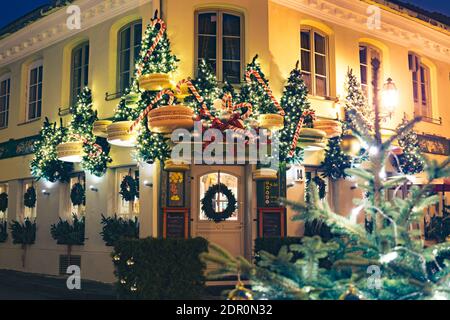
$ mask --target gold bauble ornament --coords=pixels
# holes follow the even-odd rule
[[[254,300],[253,297],[253,292],[245,287],[241,281],[238,281],[235,288],[228,294],[228,300]]]
[[[348,290],[342,294],[339,298],[339,300],[364,300],[362,295],[359,292],[354,285],[350,285]]]
[[[347,134],[342,137],[340,146],[342,151],[343,152],[348,155],[353,156],[358,156],[361,151],[361,142],[358,137],[355,136],[351,134]]]

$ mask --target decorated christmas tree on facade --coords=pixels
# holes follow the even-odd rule
[[[280,161],[284,162],[286,161],[290,163],[300,163],[303,157],[301,149],[297,148],[294,155],[290,158],[289,154],[294,136],[299,122],[305,110],[311,110],[310,105],[307,99],[308,91],[306,86],[302,78],[302,74],[298,67],[298,62],[296,68],[292,70],[288,79],[288,83],[285,87],[281,101],[281,105],[286,113],[284,124],[284,128],[280,133]],[[311,116],[307,116],[304,122],[304,127],[312,127],[312,120]]]
[[[72,117],[67,135],[64,141],[82,141],[85,155],[83,157],[81,166],[92,174],[100,177],[104,175],[107,169],[107,163],[111,162],[112,160],[109,155],[110,147],[105,138],[95,137],[93,133],[93,124],[97,119],[98,121],[97,112],[93,110],[92,95],[91,90],[86,86],[79,95],[76,102],[71,108],[71,113]]]
[[[211,66],[203,59],[199,63],[198,69],[197,78],[191,81],[202,98],[203,97],[205,104],[210,107],[211,112],[214,116],[215,113],[212,107],[216,99],[221,99],[223,95],[218,83],[215,72]],[[186,97],[185,102],[193,108],[198,112],[202,106],[193,95]]]
[[[329,139],[325,158],[321,165],[323,172],[323,177],[328,177],[334,180],[337,180],[348,177],[344,170],[351,168],[352,164],[352,159],[342,151],[341,146],[342,141],[341,137],[337,137]]]
[[[400,136],[398,140],[400,148],[402,149],[402,154],[397,156],[398,162],[394,159],[394,164],[405,174],[416,174],[422,172],[424,169],[424,162],[423,158],[421,154],[421,150],[418,139],[417,134],[413,130],[409,130]],[[407,125],[407,122],[404,122],[403,125]]]
[[[250,83],[244,79],[244,82],[241,87],[240,98],[240,102],[247,102],[253,105],[253,113],[252,117],[256,117],[260,114],[278,113],[278,110],[268,94],[266,92],[261,84],[257,81],[255,77],[252,77]],[[261,69],[260,65],[257,61],[258,56],[255,56],[252,61],[252,62],[248,64],[246,68],[246,72],[253,71],[251,70],[257,71],[266,85],[268,85],[268,81],[265,76]]]
[[[61,161],[57,157],[56,146],[63,141],[64,136],[67,134],[67,128],[64,128],[61,123],[60,127],[57,127],[56,123],[50,123],[47,117],[39,134],[39,138],[34,147],[34,157],[30,164],[31,172],[34,177],[39,180],[41,178],[51,182],[61,181],[62,182],[68,182],[70,178],[70,174],[73,170],[73,164]]]
[[[139,74],[171,73],[176,70],[178,60],[176,56],[171,53],[170,42],[168,38],[165,26],[158,22],[158,12],[156,11],[154,17],[151,22],[147,27],[142,41],[140,58],[136,66]],[[157,44],[152,53],[148,55],[149,50],[156,42]]]

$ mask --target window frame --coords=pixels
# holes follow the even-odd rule
[[[359,57],[360,72],[361,86],[362,91],[365,96],[367,101],[369,102],[373,101],[374,95],[372,83],[373,79],[373,72],[371,62],[374,57],[373,52],[377,52],[379,61],[382,62],[383,58],[382,51],[377,47],[367,43],[361,42],[359,45],[359,51],[363,47],[365,47],[367,51],[366,62],[365,66]],[[366,73],[367,71],[366,77],[367,83],[363,85],[362,81],[363,77],[362,78],[361,67],[364,65],[366,68]],[[380,70],[380,75],[383,72]],[[383,64],[381,62],[381,67]],[[363,88],[366,87],[366,90]]]
[[[216,66],[216,77],[219,83],[225,83],[226,79],[224,79],[223,66],[224,62],[223,57],[223,42],[224,38],[223,33],[223,15],[227,14],[239,17],[240,21],[240,68],[239,83],[229,83],[236,86],[240,84],[244,75],[245,61],[245,16],[242,12],[226,9],[202,9],[195,11],[194,32],[194,51],[195,49],[194,73],[197,77],[200,57],[199,56],[199,35],[199,18],[201,14],[208,14],[215,13],[217,18],[216,27],[216,54],[215,58]],[[225,36],[228,37],[237,37],[235,36]],[[235,60],[226,60],[236,62]]]
[[[10,105],[11,89],[11,77],[10,73],[3,74],[5,75],[0,76],[0,99],[5,98],[6,103],[5,110],[1,111],[0,109],[0,117],[2,117],[2,114],[5,114],[4,125],[0,127],[0,129],[3,129],[8,128],[9,122],[9,109]],[[7,81],[7,88],[6,93],[2,95],[1,89],[2,83]]]
[[[40,119],[42,115],[43,97],[43,91],[44,71],[43,58],[35,61],[28,66],[27,90],[26,101],[26,121],[32,121]],[[33,104],[36,104],[35,117],[30,117],[30,111],[31,85],[32,87],[31,80],[31,74],[33,70],[39,70],[41,67],[41,71],[42,79],[39,83],[39,72],[37,75],[37,82],[32,85],[37,87],[36,96],[36,100],[33,101]],[[38,99],[39,85],[41,88],[41,100]],[[40,111],[37,107],[40,100]]]
[[[86,204],[78,206],[74,206],[71,200],[70,196],[73,185],[79,182],[79,180],[84,189],[86,195],[86,176],[84,172],[79,172],[81,173],[76,173],[72,175],[71,174],[70,180],[68,184],[69,189],[67,193],[68,197],[68,205],[66,210],[68,211],[68,217],[71,218],[74,213],[78,218],[85,216],[86,210]]]
[[[116,212],[117,216],[120,217],[130,219],[135,217],[139,217],[140,213],[140,198],[134,201],[129,202],[124,200],[120,194],[120,186],[122,181],[125,176],[129,174],[130,170],[132,175],[135,180],[136,178],[136,171],[140,176],[139,167],[135,166],[128,166],[126,167],[116,168],[115,173],[115,192],[116,198],[115,202]],[[128,206],[127,212],[121,212],[123,207]],[[137,181],[140,183],[140,180]]]
[[[83,88],[89,85],[89,81],[90,55],[90,44],[89,40],[87,40],[74,47],[71,52],[71,64],[70,87],[70,101],[71,105],[75,105],[78,94],[74,91],[79,89],[81,93]],[[75,54],[77,50],[81,50],[81,65],[77,69],[81,69],[81,82],[82,86],[78,88],[75,88]],[[86,53],[85,51],[87,47],[88,53],[88,60],[86,64]],[[87,76],[84,71],[84,70],[87,66]]]
[[[309,90],[309,95],[316,97],[326,98],[330,97],[330,56],[330,40],[328,34],[314,27],[308,26],[301,26],[299,35],[300,47],[300,57],[299,55],[300,66],[302,73],[306,73],[311,75],[311,87]],[[319,77],[324,78],[326,82],[325,91],[326,89],[325,95],[317,95],[316,80],[317,75],[316,68],[316,53],[325,57],[325,63],[326,73],[325,77],[319,74]],[[317,53],[315,47],[315,34],[319,35],[325,39],[325,54]],[[310,65],[311,71],[304,71],[302,68],[302,59],[301,55],[302,51],[309,51]],[[310,50],[303,49],[301,41],[302,32],[306,32],[305,31],[309,32]]]
[[[132,42],[134,45],[135,31],[135,27],[140,24],[141,26],[141,40],[143,36],[143,23],[142,19],[138,19],[130,22],[126,24],[119,29],[117,33],[117,75],[116,84],[117,92],[123,94],[127,88],[122,88],[122,74],[125,72],[122,72],[122,57],[121,55],[124,50],[122,50],[122,33],[129,28],[130,30],[130,46],[128,47],[130,51],[130,58],[129,81],[130,87],[133,81],[135,70],[135,66],[138,61],[134,59],[136,54],[135,50],[138,48],[135,45],[131,46]],[[142,47],[141,42],[138,49],[139,53]],[[138,57],[139,60],[139,54]]]
[[[433,117],[432,99],[431,76],[431,68],[423,62],[420,56],[414,53],[408,53],[408,59],[409,67],[411,74],[411,78],[413,89],[413,95],[414,113],[423,117],[427,119],[432,119]],[[425,93],[426,97],[425,104],[423,104],[423,96],[422,85],[425,85]],[[417,89],[417,98],[416,100],[415,93]],[[422,69],[424,70],[423,77],[422,76]],[[417,78],[414,79],[415,74]]]

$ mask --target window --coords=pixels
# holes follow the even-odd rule
[[[313,29],[301,29],[301,52],[300,56],[301,64],[301,70],[303,74],[303,78],[306,84],[310,94],[317,96],[325,97],[328,96],[328,39],[321,33]]]
[[[6,76],[0,77],[0,128],[6,128],[8,125],[9,110],[10,96],[10,76],[8,75],[4,75]]]
[[[119,69],[118,90],[122,93],[131,86],[134,73],[135,66],[139,58],[140,54],[142,38],[142,21],[135,21],[121,28],[118,35],[119,40],[118,51],[118,65]]]
[[[414,102],[415,114],[428,118],[432,118],[431,98],[430,69],[426,65],[421,62],[421,58],[414,54],[409,54],[409,68],[412,74],[413,94]]]
[[[79,205],[75,205],[72,203],[70,195],[73,187],[75,184],[80,183],[84,190],[86,195],[86,190],[85,175],[83,174],[79,174],[81,175],[73,176],[70,180],[70,186],[69,195],[70,207],[69,216],[75,215],[79,217],[81,217],[85,215],[85,201],[83,204]]]
[[[139,169],[135,167],[131,168],[125,168],[117,169],[117,182],[116,187],[118,200],[117,203],[117,212],[118,216],[126,217],[127,218],[131,218],[139,215],[139,200],[138,198],[133,201],[125,201],[121,195],[119,194],[120,190],[120,186],[125,176],[130,175],[136,180],[136,184],[139,191]]]
[[[201,199],[203,199],[204,195],[210,187],[218,183],[220,178],[220,183],[224,184],[232,191],[236,198],[237,203],[239,203],[238,194],[238,178],[232,175],[220,172],[215,172],[204,175],[200,179],[200,191]],[[213,205],[216,212],[220,212],[225,210],[228,204],[227,199],[222,193],[219,193],[216,198]],[[227,221],[238,221],[238,209],[233,214]],[[205,213],[200,209],[200,220],[205,221],[209,220]],[[201,200],[199,208],[203,208],[202,207]]]
[[[72,104],[76,103],[77,96],[81,93],[82,89],[88,86],[89,70],[89,42],[86,42],[72,49],[71,79],[71,102]]]
[[[29,208],[24,205],[23,200],[23,195],[26,193],[27,189],[33,186],[34,187],[33,181],[31,180],[24,180],[22,186],[23,186],[22,190],[21,201],[22,199],[23,213],[23,219],[27,218],[31,219],[35,219],[36,217],[36,204],[34,208]]]
[[[372,68],[372,59],[376,58],[381,61],[381,56],[380,51],[373,47],[368,45],[360,45],[359,49],[360,63],[361,83],[361,87],[368,101],[372,101],[374,95],[372,83],[374,76]]]
[[[32,64],[29,68],[28,96],[27,120],[32,120],[37,119],[41,117],[42,103],[42,93],[43,71],[43,65],[41,60]]]
[[[4,183],[0,184],[0,194],[1,194],[5,193],[8,194],[8,184]],[[5,220],[7,220],[7,214],[8,210],[7,208],[5,212],[0,211],[0,221]]]
[[[197,65],[203,58],[215,69],[218,80],[224,82],[226,81],[233,84],[239,84],[241,79],[242,70],[243,42],[243,16],[239,14],[218,10],[220,11],[209,11],[196,13],[196,61]]]

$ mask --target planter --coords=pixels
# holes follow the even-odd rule
[[[165,89],[169,89],[172,87],[172,83],[170,82],[170,78],[169,74],[157,73],[152,73],[154,74],[149,74],[141,75],[139,79],[139,87],[144,90],[149,91],[159,91]]]
[[[340,136],[342,135],[342,125],[339,121],[331,120],[316,120],[318,121],[314,121],[314,129],[316,129],[321,130],[325,132],[328,139]]]
[[[261,128],[273,131],[277,131],[283,129],[284,127],[284,117],[278,114],[260,114],[258,118],[258,126]]]
[[[99,121],[95,121],[93,125],[93,134],[96,136],[106,138],[107,136],[107,127],[112,124],[112,121],[106,120],[97,120]]]
[[[190,107],[182,105],[172,105],[161,107],[151,110],[148,116],[148,127],[150,131],[157,133],[170,133],[177,129],[184,129],[191,130],[194,126],[194,111]]]
[[[253,172],[253,180],[258,181],[263,180],[267,181],[268,180],[277,180],[278,178],[278,174],[277,170],[272,169],[268,168],[260,168],[262,169],[257,169],[254,171]]]
[[[84,155],[83,144],[81,141],[75,141],[77,142],[72,142],[62,143],[57,146],[57,156],[58,160],[66,162],[77,163],[81,162]]]
[[[171,159],[170,160],[166,160],[164,163],[164,169],[165,171],[176,172],[185,172],[190,170],[190,164],[187,163],[182,161],[183,160],[176,161],[176,162]]]
[[[136,131],[130,134],[129,130],[133,123],[132,121],[122,121],[110,124],[107,128],[107,141],[112,145],[123,147],[133,147],[136,145],[137,135]]]
[[[317,129],[308,128],[304,128],[300,131],[300,135],[297,146],[307,151],[315,151],[322,150],[326,148],[326,137],[327,135],[325,131]]]

